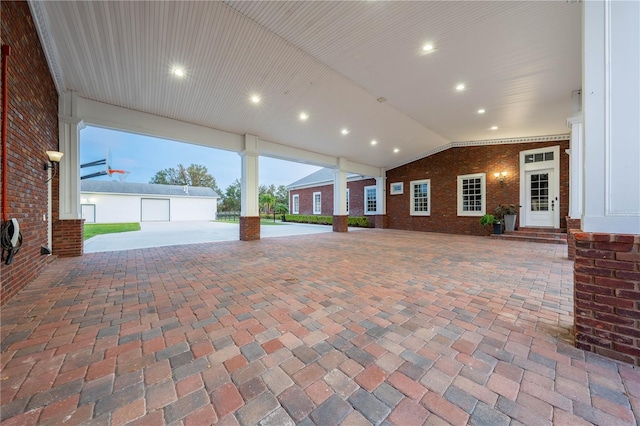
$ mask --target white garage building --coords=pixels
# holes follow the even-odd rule
[[[216,220],[217,204],[220,197],[212,188],[110,181],[98,181],[82,180],[81,185],[82,218],[88,223],[150,222],[155,221],[183,221]]]

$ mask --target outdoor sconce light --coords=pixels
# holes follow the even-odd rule
[[[56,151],[46,151],[47,157],[48,155],[49,162],[44,164],[44,170],[53,169],[53,173],[51,177],[46,182],[51,181],[55,176],[57,172],[58,165],[61,159],[64,154],[60,152]]]
[[[494,175],[496,179],[499,183],[503,184],[506,178],[508,172],[504,171],[500,173],[497,173],[499,172],[494,173]]]

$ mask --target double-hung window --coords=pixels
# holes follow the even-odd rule
[[[321,204],[321,192],[314,192],[313,195],[313,214],[318,214],[318,215],[322,213]]]
[[[484,172],[479,174],[460,175],[457,179],[457,196],[458,216],[481,216],[485,214],[486,208],[486,176]]]
[[[364,188],[364,210],[365,215],[371,215],[377,213],[377,192],[375,184],[374,186],[368,186]]]
[[[292,214],[299,214],[299,194],[295,194],[293,195],[292,196]]]
[[[410,181],[411,194],[410,207],[410,215],[415,216],[430,216],[430,200],[431,202],[430,191],[431,187],[430,182],[430,178],[426,180]]]

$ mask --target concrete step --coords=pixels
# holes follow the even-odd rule
[[[548,228],[538,227],[522,227],[515,231],[508,231],[501,235],[495,235],[494,237],[499,238],[520,241],[538,242],[542,243],[561,244],[567,244],[567,235],[565,229]]]
[[[511,233],[501,235],[491,234],[491,237],[500,239],[509,240],[520,241],[533,242],[554,244],[558,244],[567,245],[566,234],[561,238],[556,238],[549,236],[541,236],[521,235],[517,232],[509,232]]]
[[[541,231],[525,231],[520,230],[516,231],[505,231],[504,234],[505,235],[517,236],[524,237],[547,238],[552,239],[567,240],[567,234],[565,233],[539,232]]]
[[[554,233],[565,233],[568,231],[564,228],[560,228],[540,227],[519,227],[516,232],[533,232]]]

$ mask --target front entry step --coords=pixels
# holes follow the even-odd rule
[[[566,229],[546,228],[540,228],[528,227],[526,228],[520,228],[516,231],[506,232],[501,235],[492,234],[491,237],[509,240],[535,242],[567,245],[567,236]]]

